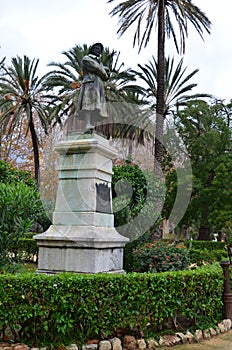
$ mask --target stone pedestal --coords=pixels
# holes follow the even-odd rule
[[[114,227],[114,219],[112,211],[111,185],[112,171],[112,160],[117,157],[116,151],[110,146],[108,141],[95,134],[70,135],[66,140],[56,145],[55,150],[60,153],[59,182],[57,193],[55,210],[53,214],[53,223],[47,231],[34,237],[37,241],[39,249],[38,272],[43,273],[71,272],[82,273],[95,273],[106,272],[123,273],[123,249],[128,240],[117,232]]]

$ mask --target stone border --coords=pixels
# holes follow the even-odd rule
[[[102,340],[100,341],[96,339],[90,341],[86,344],[82,346],[82,349],[79,349],[76,344],[72,344],[66,347],[67,350],[156,350],[154,349],[165,347],[163,346],[169,347],[182,344],[191,343],[197,343],[204,339],[208,339],[219,334],[229,331],[232,327],[232,321],[229,319],[225,319],[214,328],[210,328],[203,330],[197,330],[192,334],[189,330],[185,333],[178,332],[174,334],[170,335],[166,335],[160,336],[158,341],[152,338],[148,339],[147,341],[144,339],[137,339],[133,336],[129,335],[125,335],[122,340],[116,337],[108,340]],[[20,343],[16,343],[0,342],[0,350],[48,350],[48,347],[34,348],[36,347],[31,348],[24,344]]]

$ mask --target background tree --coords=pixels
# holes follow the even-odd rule
[[[182,225],[189,227],[194,224],[199,230],[198,240],[210,239],[210,234],[213,228],[222,228],[225,223],[222,219],[225,207],[226,212],[231,211],[231,194],[228,190],[231,182],[231,155],[229,151],[231,144],[231,131],[223,114],[219,113],[215,104],[209,104],[201,100],[189,102],[187,106],[176,115],[176,125],[185,145],[192,164],[193,180],[193,189],[191,201],[189,206],[182,221]],[[222,197],[222,193],[227,193],[223,202],[225,206],[220,205],[218,200]],[[221,180],[223,175],[224,181]]]
[[[157,93],[156,116],[155,149],[155,156],[157,161],[161,164],[163,151],[162,140],[164,119],[165,103],[164,97],[165,85],[165,35],[168,38],[172,37],[178,53],[184,53],[185,49],[185,40],[188,34],[188,21],[192,24],[202,38],[205,29],[209,34],[210,22],[206,15],[196,6],[190,0],[186,1],[173,0],[169,1],[163,0],[127,0],[118,4],[110,13],[112,16],[119,15],[119,27],[118,31],[119,35],[124,34],[133,24],[137,23],[137,27],[134,35],[133,46],[138,42],[139,50],[149,42],[153,27],[157,19],[157,45]],[[179,35],[180,39],[178,43],[176,33],[175,24],[179,30]],[[108,0],[109,4],[116,0]]]
[[[7,271],[15,271],[21,258],[17,254],[19,247],[20,239],[28,237],[29,232],[38,230],[42,231],[47,229],[50,223],[44,211],[39,195],[35,180],[31,176],[30,172],[19,170],[13,167],[4,161],[0,161],[0,248],[0,273]]]
[[[191,99],[195,99],[201,97],[209,97],[209,94],[189,94],[192,90],[197,84],[190,81],[200,70],[196,69],[190,73],[186,74],[187,67],[183,67],[183,58],[179,61],[177,65],[175,66],[174,58],[168,57],[165,61],[165,76],[164,103],[165,101],[164,118],[168,115],[172,114],[180,107],[184,105]],[[138,63],[138,69],[133,71],[140,80],[145,83],[144,89],[143,91],[145,96],[148,100],[151,108],[154,110],[156,109],[157,101],[157,89],[158,65],[156,59],[152,55],[152,59],[148,61],[148,63],[143,65]]]
[[[36,73],[39,61],[34,59],[32,61],[25,55],[23,59],[17,56],[16,58],[12,58],[12,65],[8,67],[3,65],[3,72],[0,77],[0,107],[1,111],[0,120],[0,124],[6,127],[9,134],[12,134],[17,126],[21,130],[24,124],[26,125],[26,135],[29,130],[31,136],[34,159],[35,180],[39,186],[39,140],[35,125],[35,120],[37,117],[45,133],[47,132],[47,128],[53,116],[50,112],[49,105],[49,97],[44,94],[44,89],[43,82],[45,77],[37,78]]]

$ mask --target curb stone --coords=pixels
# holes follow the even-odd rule
[[[158,341],[150,337],[147,341],[144,339],[135,339],[135,337],[125,335],[123,339],[123,344],[119,338],[115,337],[109,340],[103,340],[96,344],[85,344],[80,348],[75,344],[71,344],[65,348],[68,350],[132,350],[155,350],[164,346],[170,347],[178,344],[193,343],[199,342],[204,339],[208,339],[222,333],[229,331],[232,327],[232,321],[229,319],[225,319],[214,328],[210,328],[203,330],[196,330],[194,334],[189,331],[186,332],[186,334],[178,332],[173,335],[168,335],[160,336]],[[49,350],[50,347],[43,347],[39,348],[31,347],[31,348],[25,344],[21,343],[0,342],[0,350]]]

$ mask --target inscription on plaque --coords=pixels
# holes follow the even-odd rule
[[[96,184],[96,210],[97,212],[106,213],[111,213],[111,204],[110,187],[107,185],[109,184],[99,183],[101,184]]]

